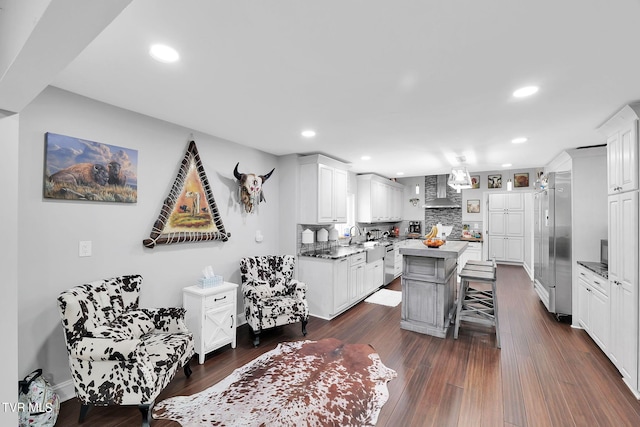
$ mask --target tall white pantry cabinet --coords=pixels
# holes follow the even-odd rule
[[[510,193],[498,193],[489,195],[488,230],[488,236],[489,250],[489,257],[498,261],[502,261],[520,263],[524,261],[524,201],[522,193],[518,192]]]
[[[639,280],[639,241],[638,212],[639,208],[638,195],[638,176],[639,172],[638,157],[638,128],[640,104],[626,106],[605,123],[598,129],[607,137],[608,205],[608,225],[609,257],[608,278],[610,289],[610,339],[607,354],[622,375],[624,381],[636,397],[640,399],[640,348],[639,336],[640,326],[639,307],[640,303]]]

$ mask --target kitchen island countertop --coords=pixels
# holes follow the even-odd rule
[[[438,258],[458,258],[463,251],[467,248],[468,243],[463,241],[448,241],[443,245],[437,248],[430,248],[425,245],[422,240],[416,240],[409,244],[400,248],[400,254],[405,255]]]

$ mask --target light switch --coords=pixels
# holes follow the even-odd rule
[[[92,254],[92,242],[90,241],[79,241],[79,257],[90,257]]]

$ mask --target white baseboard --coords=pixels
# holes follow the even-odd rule
[[[533,280],[534,282],[534,277],[533,272],[529,265],[526,263],[524,263],[523,266],[525,270],[529,276],[532,282]]]
[[[53,389],[58,395],[61,403],[62,402],[69,400],[76,397],[73,382],[74,381],[70,379],[59,384],[53,385]]]
[[[238,327],[242,325],[247,323],[246,318],[246,314],[244,313],[242,313],[237,315],[237,322],[236,326]]]

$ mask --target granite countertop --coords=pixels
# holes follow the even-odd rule
[[[318,258],[327,259],[337,259],[349,256],[355,254],[365,252],[366,248],[353,245],[351,246],[338,246],[323,250],[300,253],[299,256]]]
[[[403,255],[428,257],[437,258],[458,258],[468,245],[468,243],[460,240],[449,240],[443,245],[437,248],[430,248],[423,244],[422,240],[415,240],[410,244],[400,248],[400,253]]]
[[[461,237],[460,239],[461,241],[474,242],[483,242],[483,238],[481,237],[477,238],[473,237]]]
[[[608,266],[599,262],[577,261],[578,264],[606,279],[608,279]]]

